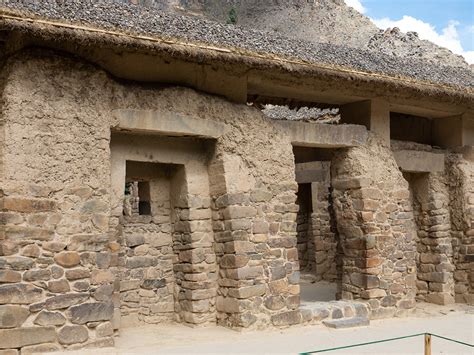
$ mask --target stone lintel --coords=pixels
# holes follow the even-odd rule
[[[318,161],[316,162],[300,163],[295,165],[296,182],[299,184],[309,183],[316,182],[325,182],[330,180],[330,162],[320,162]]]
[[[293,145],[298,146],[325,148],[345,148],[365,145],[368,135],[367,130],[364,126],[358,125],[336,125],[288,121],[275,121],[275,124],[285,131],[290,137]]]
[[[398,165],[402,171],[408,172],[419,173],[431,173],[444,171],[445,167],[445,156],[444,154],[428,152],[424,151],[408,150],[401,150],[399,151],[395,151],[394,155]]]
[[[223,135],[228,131],[228,127],[222,123],[210,120],[197,118],[188,117],[181,114],[168,111],[142,110],[125,109],[113,110],[113,113],[118,122],[117,126],[112,127],[116,130],[129,131],[137,133],[154,134],[170,136],[192,136],[196,137],[217,139]]]

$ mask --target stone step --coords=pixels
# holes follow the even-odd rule
[[[352,318],[346,318],[327,320],[323,321],[323,324],[330,328],[338,329],[351,328],[353,327],[368,326],[370,323],[369,319],[365,317],[354,317]]]

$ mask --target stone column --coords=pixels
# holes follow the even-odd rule
[[[343,299],[358,299],[367,300],[372,310],[372,318],[391,316],[415,306],[415,288],[416,276],[414,226],[412,209],[409,199],[408,183],[403,179],[391,151],[380,143],[379,139],[372,135],[366,146],[352,149],[336,154],[332,164],[332,181],[335,213],[343,254],[341,295]]]
[[[238,156],[225,155],[214,160],[210,167],[211,193],[213,200],[213,223],[216,241],[216,247],[220,269],[219,278],[219,290],[217,300],[218,319],[220,324],[231,327],[266,326],[270,320],[274,325],[295,324],[301,322],[301,315],[297,309],[299,302],[299,267],[297,261],[296,236],[296,213],[299,207],[295,204],[297,184],[293,182],[283,182],[270,186],[259,185],[254,179]]]
[[[450,214],[449,207],[449,191],[446,185],[444,173],[430,173],[418,178],[418,190],[425,190],[423,191],[418,191],[419,207],[420,209],[418,217],[418,234],[419,240],[417,249],[419,254],[418,265],[418,289],[419,297],[427,302],[439,304],[448,304],[454,302],[454,282],[453,275],[454,269]]]
[[[212,228],[208,178],[207,169],[203,162],[191,161],[185,168],[178,170],[172,181],[172,190],[174,213],[174,231],[173,236],[175,253],[177,254],[177,262],[174,267],[179,289],[177,296],[179,303],[179,314],[183,322],[193,324],[201,324],[216,321],[216,311],[215,304],[217,289],[217,272],[216,255],[214,251],[214,238]]]

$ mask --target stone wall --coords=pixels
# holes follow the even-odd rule
[[[431,303],[446,304],[454,303],[453,256],[453,251],[451,235],[451,226],[449,204],[449,192],[444,173],[438,173],[412,174],[407,176],[411,191],[411,200],[414,206],[417,229],[417,299]]]
[[[332,180],[334,204],[338,230],[344,255],[342,269],[342,284],[341,295],[343,299],[362,299],[367,301],[371,308],[373,318],[392,316],[414,307],[416,291],[415,234],[413,211],[409,198],[408,184],[403,178],[389,149],[375,136],[371,136],[366,146],[337,153],[332,162]]]
[[[140,321],[148,323],[158,323],[176,320],[175,307],[175,296],[176,282],[173,267],[176,258],[173,248],[172,231],[174,227],[171,214],[170,187],[170,179],[158,164],[154,173],[162,176],[155,176],[149,180],[151,203],[151,215],[141,215],[123,216],[124,265],[119,276],[120,280],[120,307],[122,315],[122,325],[130,324],[136,324]]]
[[[23,352],[113,345],[113,333],[128,322],[184,322],[192,325],[216,323],[235,328],[259,328],[297,324],[313,320],[300,308],[299,266],[297,244],[297,217],[295,163],[290,138],[256,108],[232,103],[190,89],[119,83],[102,71],[81,61],[52,52],[31,49],[8,59],[3,68],[1,169],[0,298],[0,349],[19,349]],[[345,299],[363,299],[370,305],[374,318],[402,313],[413,306],[416,293],[416,272],[415,227],[408,186],[397,167],[392,154],[376,137],[371,137],[367,146],[338,151],[332,162],[332,195],[325,184],[320,186],[321,203],[313,212],[311,223],[325,238],[315,240],[315,253],[324,252],[328,257],[325,262],[332,265],[333,233],[330,221],[336,220],[341,250],[341,296]],[[113,110],[124,109],[148,110],[163,114],[224,123],[228,129],[222,137],[214,140],[119,133],[114,129],[119,124]],[[129,162],[166,165],[172,170],[150,177],[151,212],[149,216],[124,216],[124,190]],[[459,231],[459,244],[453,252],[453,262],[456,266],[456,290],[472,289],[473,275],[469,273],[472,242],[472,164],[459,167],[467,177],[461,187],[469,193],[463,204],[467,222]],[[324,278],[333,278],[334,269],[319,266]],[[334,216],[328,215],[330,196],[333,200]],[[434,190],[439,183],[433,179]]]
[[[342,252],[340,249],[339,237],[337,231],[337,222],[334,213],[332,199],[333,199],[330,181],[312,184],[314,209],[311,218],[312,233],[314,237],[315,255],[315,274],[318,280],[323,280],[333,282],[341,280],[341,272],[340,268],[342,260]]]
[[[452,227],[453,261],[455,267],[454,276],[454,283],[455,301],[461,303],[474,304],[474,157],[471,149],[466,150],[463,154],[457,153],[448,155],[448,165],[450,192],[450,208]]]

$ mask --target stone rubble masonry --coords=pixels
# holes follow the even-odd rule
[[[118,82],[104,72],[79,60],[49,51],[30,49],[9,58],[2,67],[2,94],[0,198],[0,350],[13,349],[26,353],[111,345],[119,327],[142,323],[181,322],[193,325],[215,323],[234,328],[257,328],[316,322],[346,314],[341,309],[330,316],[322,309],[300,308],[299,265],[297,243],[297,187],[291,138],[254,107],[236,104],[184,88],[155,88]],[[451,165],[461,172],[455,176],[432,175],[428,181],[434,192],[424,207],[411,202],[408,182],[401,175],[391,151],[372,134],[357,147],[337,150],[331,163],[331,182],[334,213],[341,250],[341,268],[337,276],[342,300],[361,303],[359,311],[376,318],[404,314],[415,305],[416,296],[431,301],[473,302],[473,240],[474,192],[472,160],[456,155]],[[139,161],[165,164],[172,169],[151,180],[152,216],[123,216],[123,180],[115,180],[115,173],[125,174],[125,165],[115,165],[113,143],[117,138],[162,147],[167,156],[153,154],[141,155]],[[148,110],[219,122],[228,130],[219,138],[211,142],[196,139],[120,134],[112,130],[118,123],[112,112],[117,109]],[[329,230],[325,196],[316,216],[312,216],[313,230],[317,220],[320,230]],[[183,161],[189,150],[203,152],[200,156]],[[358,307],[350,306],[347,315],[356,313]],[[415,221],[423,221],[416,236]],[[448,191],[464,197],[453,200]],[[425,281],[428,293],[420,292]],[[324,274],[333,277],[334,269]]]

